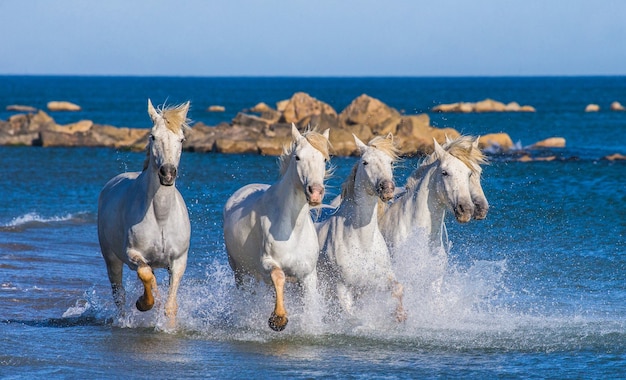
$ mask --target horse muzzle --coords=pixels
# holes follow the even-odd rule
[[[477,220],[484,220],[486,217],[489,209],[489,205],[486,203],[474,203],[474,207],[473,218]]]
[[[395,190],[395,185],[393,181],[389,180],[382,180],[378,182],[377,187],[377,192],[379,196],[379,197],[382,201],[386,202],[392,199],[393,199]]]
[[[160,167],[158,172],[159,178],[161,185],[166,186],[172,186],[174,183],[177,176],[177,169],[174,165],[170,164],[165,164]]]
[[[325,190],[323,185],[316,184],[306,186],[305,193],[307,201],[310,206],[317,206],[321,204],[323,200]]]
[[[465,204],[464,203],[460,203],[455,207],[454,211],[456,220],[460,223],[466,223],[470,221],[474,213],[474,207],[473,203],[469,203]]]

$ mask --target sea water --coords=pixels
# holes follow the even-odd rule
[[[437,263],[421,253],[419,240],[393,258],[398,278],[404,285],[408,321],[399,324],[392,318],[393,304],[386,293],[366,296],[355,318],[346,318],[326,304],[304,305],[295,286],[287,286],[286,305],[291,319],[285,331],[276,333],[266,323],[273,306],[273,289],[253,282],[247,290],[236,289],[224,248],[221,215],[224,202],[237,188],[252,182],[271,183],[279,177],[276,157],[183,153],[177,184],[187,203],[193,227],[188,266],[179,291],[179,327],[170,331],[163,317],[163,298],[167,291],[167,272],[156,270],[161,296],[153,310],[142,314],[131,306],[143,290],[133,271],[125,270],[124,282],[129,294],[124,316],[117,316],[97,239],[96,223],[97,197],[106,180],[120,172],[141,170],[144,154],[101,148],[0,147],[3,177],[0,192],[0,376],[4,378],[39,377],[148,378],[269,377],[310,378],[327,377],[418,378],[441,377],[621,377],[626,369],[626,227],[624,163],[604,160],[605,154],[626,153],[624,133],[609,132],[626,128],[626,113],[584,114],[584,103],[619,100],[624,78],[399,78],[383,79],[235,78],[116,78],[107,86],[101,78],[4,78],[0,80],[18,88],[41,88],[40,94],[3,93],[5,101],[41,106],[56,97],[77,101],[87,109],[82,115],[51,114],[68,122],[85,117],[103,123],[141,127],[149,126],[144,96],[178,102],[190,98],[206,104],[231,102],[237,109],[289,97],[295,91],[306,91],[340,109],[365,91],[408,113],[427,112],[429,103],[479,100],[487,97],[537,106],[537,114],[431,115],[434,121],[474,135],[504,130],[523,145],[557,134],[568,140],[567,148],[533,154],[558,156],[555,161],[523,163],[515,161],[516,155],[492,156],[483,173],[482,184],[491,207],[486,219],[460,226],[452,217],[446,220],[451,245],[449,262],[439,287],[428,278]],[[328,182],[326,201],[335,197],[356,158],[334,157],[335,174]],[[403,160],[395,172],[399,186],[420,162],[417,158]],[[208,123],[217,116],[197,108],[191,116]],[[113,95],[134,87],[145,88],[116,101]],[[110,105],[93,112],[91,100]],[[205,94],[221,94],[218,100]]]

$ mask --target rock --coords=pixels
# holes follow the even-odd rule
[[[385,135],[389,133],[395,134],[398,125],[402,117],[399,112],[383,103],[379,100],[364,94],[357,98],[340,113],[339,120],[346,127],[357,125],[365,125],[369,127],[374,135]]]
[[[7,111],[29,112],[37,112],[37,110],[35,107],[23,105],[8,105],[6,108]]]
[[[480,136],[479,145],[480,149],[485,150],[506,151],[510,149],[514,146],[513,142],[510,136],[506,133],[494,133]]]
[[[89,120],[81,120],[81,121],[65,125],[55,125],[48,130],[56,132],[71,134],[78,133],[83,133],[89,131],[93,125],[93,121]]]
[[[297,92],[286,103],[278,108],[282,115],[279,121],[286,123],[296,123],[305,118],[314,115],[326,114],[331,115],[337,115],[336,111],[328,104],[318,100],[303,92]]]
[[[225,108],[224,106],[216,105],[212,105],[207,108],[208,113],[209,112],[225,112]]]
[[[598,112],[600,109],[599,105],[597,104],[588,104],[585,109],[585,112]]]
[[[528,105],[524,105],[520,107],[519,112],[536,112],[536,109],[532,106]]]
[[[332,146],[332,150],[331,153],[337,156],[352,156],[358,153],[357,147],[351,132],[343,128],[336,128],[338,129],[331,130],[329,134],[329,140]]]
[[[473,107],[474,112],[502,112],[506,110],[506,105],[500,102],[490,99],[486,99],[475,103]]]
[[[516,102],[511,102],[505,105],[504,103],[491,99],[486,99],[475,103],[467,102],[462,102],[447,104],[441,104],[432,108],[432,112],[458,112],[462,113],[477,112],[535,112],[535,108],[527,105],[521,106]]]
[[[613,111],[624,111],[626,110],[623,105],[619,102],[617,101],[615,101],[611,103],[610,108]]]
[[[614,161],[622,160],[626,160],[626,155],[625,155],[618,153],[614,153],[616,154],[609,155],[604,157],[605,160]]]
[[[47,103],[47,106],[48,110],[53,111],[80,111],[81,107],[73,103],[65,101],[52,101]]]
[[[564,138],[560,137],[552,137],[547,139],[537,142],[530,147],[531,148],[564,148],[566,144],[566,140]]]
[[[247,127],[254,130],[256,132],[260,132],[266,128],[267,128],[270,123],[268,120],[254,115],[245,114],[240,112],[235,117],[232,121],[232,126],[238,126]]]

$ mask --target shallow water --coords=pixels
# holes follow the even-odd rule
[[[286,287],[290,323],[282,333],[272,332],[266,324],[273,305],[272,290],[262,284],[251,284],[252,291],[237,290],[225,255],[220,212],[227,198],[239,187],[252,182],[272,183],[279,175],[276,157],[183,153],[177,184],[190,210],[192,237],[188,266],[179,293],[179,327],[173,331],[166,328],[161,298],[154,310],[141,314],[132,305],[142,291],[134,273],[126,269],[127,304],[124,317],[116,316],[103,260],[99,251],[96,227],[97,194],[107,180],[121,171],[141,170],[144,154],[107,149],[0,147],[3,175],[0,196],[0,378],[49,377],[150,378],[174,375],[181,378],[234,377],[243,378],[275,376],[293,378],[345,377],[404,378],[509,377],[598,378],[622,377],[626,370],[626,214],[625,163],[601,160],[604,155],[626,151],[623,135],[607,136],[606,130],[626,125],[625,113],[586,115],[577,111],[580,104],[601,94],[612,101],[619,92],[610,81],[562,79],[542,88],[540,80],[413,80],[403,87],[401,81],[325,80],[309,91],[321,99],[350,102],[355,91],[375,94],[391,104],[397,98],[419,110],[435,100],[449,102],[489,97],[549,108],[534,115],[433,115],[433,122],[450,124],[471,134],[503,129],[527,143],[556,134],[566,136],[569,147],[536,155],[556,154],[560,159],[549,162],[518,163],[507,156],[494,156],[483,172],[483,187],[491,206],[487,219],[460,225],[450,218],[447,223],[452,248],[442,287],[431,286],[436,261],[415,254],[421,243],[412,241],[411,250],[400,251],[395,259],[396,273],[404,285],[408,320],[400,325],[393,320],[388,294],[375,294],[365,298],[356,317],[349,320],[325,304],[303,305],[293,284]],[[336,170],[327,187],[327,202],[336,195],[355,158],[332,158]],[[292,88],[311,86],[312,80],[280,80],[270,93],[282,100]],[[147,121],[142,99],[135,112],[111,113],[114,118]],[[400,185],[419,160],[408,158],[395,171]],[[260,92],[232,102],[249,106],[268,99]],[[162,269],[157,274],[161,297],[167,292],[167,275]],[[186,92],[173,78],[161,91]],[[123,86],[137,82],[141,93],[151,81],[134,79]],[[107,91],[94,89],[82,99],[86,100]],[[33,104],[31,94],[13,102]],[[446,85],[447,91],[423,93],[419,89],[438,89]],[[571,94],[560,102],[549,102],[562,93]],[[225,83],[246,88],[244,79]],[[193,97],[203,99],[201,81]],[[400,87],[382,92],[385,82]],[[79,86],[75,83],[65,89],[71,95]],[[51,85],[41,98],[55,94]],[[332,82],[339,90],[331,97]],[[508,93],[515,99],[500,99]]]
[[[277,178],[276,158],[184,153],[177,184],[189,205],[193,232],[188,268],[179,293],[179,327],[174,331],[167,330],[160,302],[154,310],[141,314],[131,306],[141,290],[134,274],[127,270],[124,279],[129,294],[125,317],[117,319],[97,241],[95,218],[97,194],[104,182],[118,171],[137,168],[143,161],[143,154],[100,149],[1,148],[0,152],[7,169],[2,193],[3,211],[0,220],[0,329],[4,338],[0,344],[2,376],[41,376],[154,377],[163,365],[181,377],[245,377],[256,376],[313,377],[342,377],[357,374],[374,377],[454,377],[515,376],[562,377],[584,375],[603,377],[621,374],[626,368],[626,257],[623,253],[626,213],[619,205],[626,201],[621,176],[623,164],[604,161],[565,161],[528,164],[496,160],[484,170],[483,186],[492,206],[487,219],[462,226],[450,219],[447,226],[453,246],[442,289],[434,289],[426,279],[430,264],[405,251],[396,258],[399,279],[405,284],[405,303],[410,317],[403,325],[394,322],[386,294],[378,294],[366,299],[357,319],[348,320],[319,304],[320,317],[299,302],[297,288],[287,287],[290,322],[285,332],[275,333],[266,326],[272,306],[272,289],[253,283],[254,294],[236,289],[226,258],[221,230],[221,207],[230,193],[245,183]],[[355,159],[335,158],[336,173],[329,183],[329,198],[335,194]],[[416,160],[405,160],[396,174],[403,179],[417,164]],[[157,271],[161,295],[167,291],[166,272]]]

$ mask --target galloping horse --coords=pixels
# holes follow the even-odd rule
[[[156,280],[153,272],[154,268],[167,268],[170,276],[169,294],[165,306],[165,312],[171,326],[175,326],[178,306],[176,296],[180,281],[186,268],[191,229],[186,205],[175,185],[185,130],[189,128],[187,122],[188,102],[177,107],[156,110],[148,99],[148,111],[153,123],[147,149],[147,158],[142,172],[131,172],[120,174],[108,181],[100,194],[98,204],[98,234],[101,251],[105,261],[115,303],[120,313],[125,303],[125,292],[122,282],[123,264],[135,270],[144,287],[144,293],[135,303],[140,312],[150,310],[154,304],[153,290],[157,292]]]
[[[390,133],[386,138],[376,137],[367,146],[354,135],[354,139],[361,154],[360,160],[354,165],[351,173],[342,186],[341,202],[336,212],[330,218],[319,225],[318,232],[321,249],[318,270],[330,284],[335,286],[340,303],[348,314],[353,314],[353,306],[356,298],[364,292],[374,290],[391,290],[393,297],[397,299],[396,317],[400,322],[407,317],[402,305],[402,285],[397,281],[393,271],[389,252],[377,223],[380,200],[387,201],[393,197],[395,186],[393,180],[393,164],[399,158]]]
[[[310,130],[302,135],[292,123],[292,145],[283,152],[280,158],[281,179],[273,185],[259,184],[249,184],[236,191],[226,202],[223,213],[225,242],[230,265],[233,270],[237,284],[241,285],[245,275],[256,277],[274,285],[275,293],[275,307],[269,319],[269,326],[276,331],[282,331],[288,323],[287,313],[284,304],[284,287],[286,276],[294,277],[301,282],[305,292],[305,297],[309,297],[317,291],[317,281],[316,266],[319,253],[319,247],[315,228],[310,215],[310,206],[316,206],[322,203],[324,192],[324,180],[327,174],[326,163],[329,158],[328,129],[322,134]]]
[[[454,140],[448,140],[443,148],[434,140],[434,151],[409,177],[406,184],[406,190],[384,213],[380,219],[379,224],[386,242],[392,252],[407,241],[410,236],[417,233],[428,243],[431,250],[438,250],[443,247],[445,231],[444,217],[447,209],[452,211],[459,223],[466,223],[472,218],[481,219],[486,216],[488,205],[480,184],[481,164],[485,163],[484,154],[476,147],[477,140],[463,136]]]

